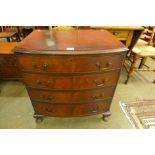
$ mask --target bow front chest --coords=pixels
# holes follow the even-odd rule
[[[41,120],[43,116],[64,117],[82,116],[98,114],[102,113],[103,118],[105,121],[110,114],[109,110],[119,77],[121,68],[128,49],[125,46],[106,30],[54,30],[49,32],[48,30],[36,30],[28,36],[13,50],[15,54],[23,81],[26,86],[29,95],[35,112],[34,117]]]

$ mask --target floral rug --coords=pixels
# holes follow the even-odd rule
[[[123,111],[130,122],[132,124],[133,128],[142,129],[151,129],[155,128],[155,100],[137,100],[135,101],[134,101],[126,103],[120,101],[120,106]]]

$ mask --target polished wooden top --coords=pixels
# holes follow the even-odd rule
[[[115,29],[120,30],[144,30],[144,27],[140,26],[91,26],[91,28],[96,29],[105,29],[109,30],[109,29],[113,30],[117,30]]]
[[[49,32],[49,30],[35,30],[19,44],[18,45],[14,50],[15,52],[39,54],[85,54],[85,53],[89,54],[93,54],[95,50],[100,50],[101,54],[103,52],[118,52],[127,51],[128,49],[118,40],[111,34],[108,31],[104,30],[53,30]]]
[[[12,51],[13,48],[16,47],[19,42],[0,42],[0,54],[13,54]]]

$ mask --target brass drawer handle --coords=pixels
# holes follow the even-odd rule
[[[99,108],[98,106],[96,107],[91,107],[89,110],[89,111],[94,113],[98,112]]]
[[[47,68],[48,68],[48,63],[44,63],[43,66],[43,70]]]
[[[113,35],[118,35],[120,33],[116,32],[113,32]]]
[[[106,67],[103,67],[103,64],[99,63],[101,62],[96,62],[96,66],[100,69],[98,70],[104,70],[108,69],[112,66],[112,62],[109,61],[106,65]]]
[[[91,112],[95,113],[99,111],[97,110],[92,110]]]
[[[40,80],[37,80],[35,81],[36,85],[40,85],[41,84]]]
[[[40,98],[47,100],[50,100],[55,98],[52,96],[42,96],[41,94]]]
[[[48,69],[49,64],[48,66],[48,63],[44,63],[42,66],[42,68],[38,69],[40,68],[38,68],[36,63],[32,62],[32,66],[35,70],[36,67],[38,70],[38,71],[45,70],[47,67]]]
[[[46,98],[50,100],[53,99],[55,98],[52,96],[49,96]]]
[[[45,86],[48,87],[51,82],[50,80],[49,80],[45,82]],[[35,81],[36,85],[41,85],[41,81],[39,80],[37,80]]]
[[[48,85],[52,82],[49,80],[47,81],[46,81],[45,85],[47,86],[45,87],[50,86]]]
[[[107,79],[102,81],[104,82],[102,83],[98,82],[100,81],[95,80],[93,81],[94,83],[97,87],[101,87],[105,86],[108,81]]]
[[[103,99],[104,95],[104,93],[100,93],[99,96],[92,95],[91,97],[94,101],[95,100]]]
[[[45,110],[50,113],[55,113],[57,111],[54,109],[49,109],[51,110],[47,109]]]
[[[37,65],[33,62],[32,61],[32,66],[33,68],[37,68]]]

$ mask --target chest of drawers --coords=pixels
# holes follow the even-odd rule
[[[35,112],[34,117],[40,120],[43,116],[64,117],[83,116],[103,113],[103,119],[106,120],[110,114],[110,107],[120,73],[121,68],[126,54],[127,49],[124,45],[108,32],[104,30],[54,30],[51,32],[43,30],[36,30],[21,42],[14,50],[21,74],[31,100]]]

